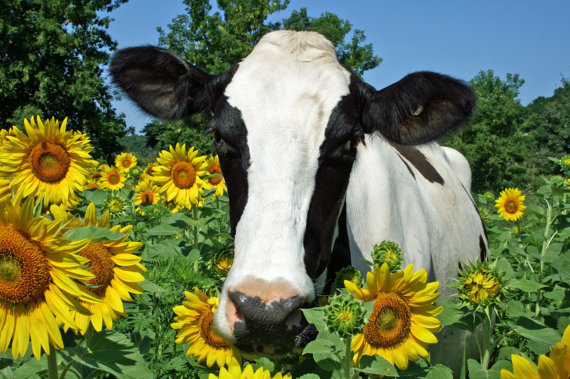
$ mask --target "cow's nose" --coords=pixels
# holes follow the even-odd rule
[[[237,311],[238,319],[242,319],[243,325],[235,325],[234,334],[239,338],[241,334],[254,334],[259,331],[269,334],[282,330],[291,328],[300,324],[302,316],[300,309],[305,300],[302,296],[298,295],[266,302],[257,296],[250,296],[238,291],[229,292],[229,298],[233,303]]]

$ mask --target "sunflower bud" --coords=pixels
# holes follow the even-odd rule
[[[348,295],[342,295],[329,298],[329,304],[324,309],[326,320],[326,324],[331,331],[336,332],[342,337],[347,338],[361,330],[364,323],[364,309],[361,303],[352,296]]]
[[[372,253],[372,257],[375,264],[380,266],[384,263],[386,263],[390,269],[390,272],[394,272],[398,271],[403,262],[403,253],[397,244],[391,241],[384,241],[379,244],[376,244]]]
[[[561,166],[563,170],[570,170],[570,156],[565,156],[561,158],[560,163]]]
[[[339,270],[336,274],[335,280],[332,286],[331,293],[333,293],[337,290],[339,290],[345,287],[344,284],[345,280],[349,281],[353,283],[357,286],[362,287],[364,282],[362,275],[358,269],[352,266],[347,266]]]
[[[555,187],[560,188],[564,188],[566,180],[561,176],[557,175],[556,176],[552,176],[550,181],[552,186]]]
[[[505,282],[503,273],[498,272],[494,265],[490,265],[486,263],[471,263],[463,270],[459,271],[458,280],[458,287],[459,297],[471,304],[483,306],[489,305],[495,303],[501,302],[501,298],[505,293]]]

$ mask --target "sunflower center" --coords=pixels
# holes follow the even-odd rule
[[[16,304],[21,303],[29,303],[41,297],[48,288],[50,280],[50,270],[49,263],[44,254],[37,244],[25,237],[10,226],[0,226],[0,300]]]
[[[219,184],[222,180],[222,173],[219,165],[216,165],[209,170],[210,175],[217,175],[210,178],[208,180],[210,184],[215,185]]]
[[[369,323],[364,326],[363,331],[363,335],[367,342],[376,347],[387,348],[394,347],[405,341],[410,332],[411,320],[411,312],[409,306],[401,297],[394,293],[389,293],[381,292],[376,299],[373,308]]]
[[[338,319],[339,322],[344,323],[349,323],[353,321],[354,317],[353,313],[349,310],[351,309],[343,309],[339,314],[337,319]]]
[[[123,208],[123,204],[121,200],[119,199],[111,199],[108,203],[107,205],[108,209],[112,212],[118,212],[122,210]]]
[[[121,179],[119,174],[115,173],[111,173],[108,177],[108,182],[113,185],[119,184]]]
[[[199,320],[200,334],[208,346],[218,349],[223,349],[229,347],[226,341],[217,334],[213,328],[213,325],[212,325],[214,313],[211,311],[206,311],[201,316]]]
[[[505,210],[509,213],[516,213],[516,212],[518,208],[516,202],[513,200],[508,200],[505,205]]]
[[[122,160],[122,164],[123,168],[130,168],[132,164],[132,161],[131,163],[130,159],[127,158]]]
[[[96,277],[87,282],[90,291],[100,296],[104,295],[107,288],[114,276],[114,272],[113,270],[115,265],[112,259],[112,255],[103,244],[102,242],[92,242],[78,254],[90,259],[91,271]]]
[[[35,176],[43,182],[56,183],[65,178],[70,167],[71,159],[67,151],[59,145],[54,143],[44,141],[38,144],[32,149],[28,159],[31,169]]]
[[[154,196],[152,192],[150,191],[145,191],[141,193],[141,202],[145,204],[152,204],[154,199]]]
[[[385,252],[385,260],[387,263],[391,263],[395,262],[398,258],[395,252],[391,250],[389,250]]]
[[[196,180],[196,172],[192,164],[188,162],[184,161],[178,161],[173,167],[171,171],[171,176],[174,183],[178,188],[186,189],[191,188],[194,184]]]

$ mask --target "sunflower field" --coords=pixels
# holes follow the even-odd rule
[[[145,162],[130,152],[117,153],[114,162],[97,162],[91,155],[93,148],[87,135],[67,129],[67,120],[42,120],[37,116],[0,134],[0,376],[8,378],[305,378],[409,377],[416,378],[568,378],[570,374],[570,204],[570,157],[552,157],[550,164],[560,167],[560,175],[542,179],[542,185],[525,194],[517,188],[506,188],[500,193],[476,194],[475,199],[488,232],[491,255],[485,262],[464,262],[453,285],[458,295],[450,299],[439,299],[439,283],[428,281],[426,272],[411,265],[402,267],[404,252],[392,241],[378,241],[372,253],[371,270],[364,276],[350,265],[337,272],[330,294],[319,298],[319,307],[303,310],[305,316],[319,331],[317,338],[300,351],[276,358],[257,356],[237,350],[217,333],[212,323],[221,286],[233,262],[227,190],[217,156],[205,156],[192,147],[178,144],[160,152],[155,161]],[[476,334],[475,355],[456,349],[461,365],[453,369],[431,360],[430,352],[444,327],[453,327]]]

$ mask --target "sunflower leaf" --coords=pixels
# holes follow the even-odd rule
[[[540,289],[546,287],[546,285],[533,281],[526,279],[512,279],[509,283],[509,287],[521,290],[525,292],[535,292]]]
[[[373,356],[363,356],[360,362],[360,367],[354,370],[367,374],[373,374],[377,375],[380,374],[385,376],[396,377],[400,377],[395,367],[391,364],[385,359],[379,355]]]
[[[76,241],[84,239],[90,239],[93,241],[109,241],[118,240],[127,236],[127,234],[109,230],[110,229],[96,227],[92,226],[85,226],[81,227],[75,228],[69,230],[64,233],[63,238],[72,241]]]
[[[537,322],[536,321],[526,317],[520,317],[517,321],[516,326],[514,326],[513,331],[520,335],[524,337],[540,343],[548,344],[553,346],[560,341],[561,337],[557,330],[548,327]]]

